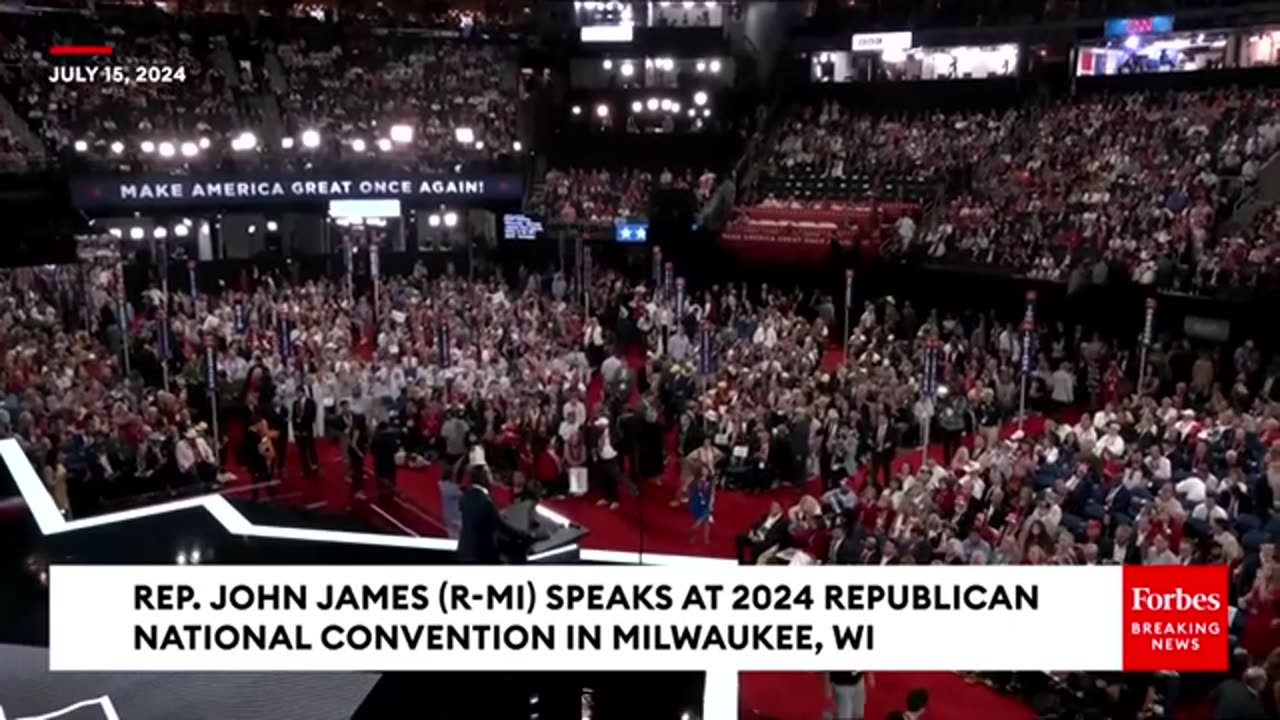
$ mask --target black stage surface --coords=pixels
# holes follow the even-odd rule
[[[180,562],[243,564],[451,564],[452,552],[398,535],[389,535],[345,516],[253,503],[229,503],[219,516],[205,505],[98,525],[58,527],[47,515],[38,523],[29,507],[20,503],[12,476],[0,462],[0,720],[18,720],[55,714],[58,720],[372,720],[411,718],[439,720],[588,720],[688,720],[701,716],[705,673],[218,673],[52,673],[47,670],[48,614],[43,572],[48,563],[129,564],[170,564]]]

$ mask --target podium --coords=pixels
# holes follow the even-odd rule
[[[533,500],[523,499],[515,502],[501,512],[501,516],[510,536],[503,541],[501,550],[504,560],[511,564],[569,564],[578,562],[580,558],[580,542],[588,533],[587,529],[572,523],[561,523],[538,511],[537,502]]]

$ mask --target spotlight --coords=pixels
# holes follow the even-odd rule
[[[596,114],[599,118],[604,118],[608,117],[609,113],[609,108],[606,104],[600,103],[602,104],[597,105],[595,110]]]
[[[696,64],[696,70],[698,73],[702,73],[706,71],[707,65],[705,61],[698,61]]]
[[[123,231],[119,228],[112,228],[107,232],[113,237],[118,239],[123,237]]]
[[[697,112],[694,108],[689,108],[691,109],[688,109],[687,113],[689,117],[695,117]]]
[[[721,63],[719,59],[713,60],[709,63],[709,71],[714,74],[719,73],[721,69]]]
[[[74,144],[74,148],[76,152],[86,152],[88,148],[88,143],[83,140],[77,140]]]
[[[201,137],[198,142],[199,148],[202,149],[207,149],[211,146],[211,142],[209,138],[205,137]]]
[[[187,237],[190,231],[187,225],[180,224],[174,227],[174,232],[175,236],[180,237]]]
[[[293,148],[295,143],[294,138],[290,137],[284,137],[281,141],[281,145],[282,149],[288,150]]]
[[[125,148],[124,144],[120,141],[115,141],[111,143],[110,148],[113,154],[122,154]]]
[[[711,115],[711,111],[708,107],[702,110],[703,117],[708,117],[708,119]]]
[[[631,102],[631,111],[634,113],[639,113],[643,111],[643,105],[639,100]]]
[[[139,227],[134,227],[130,229],[130,238],[134,240],[141,240],[145,234],[143,228]]]
[[[475,140],[475,135],[472,129],[468,127],[460,127],[455,130],[455,137],[457,141],[462,144],[472,144]]]
[[[153,233],[154,238],[159,239],[163,239],[167,238],[168,232],[166,228],[162,226],[158,226],[154,228]]]
[[[256,225],[249,225],[247,229],[248,234],[252,234],[256,233],[257,229]]]
[[[674,60],[671,58],[663,58],[658,60],[658,65],[660,69],[667,71],[673,70],[674,66]]]
[[[176,555],[175,560],[176,564],[181,565],[188,565],[188,560],[187,556],[183,551],[178,551]]]
[[[512,150],[517,153],[522,151],[523,147],[521,142],[517,140],[513,142],[512,146]]]
[[[308,129],[302,133],[301,140],[304,147],[311,149],[318,147],[320,144],[320,134],[315,129]]]
[[[377,141],[377,145],[380,150],[384,152],[389,152],[392,148],[392,140],[387,138],[382,138]]]
[[[671,107],[671,111],[674,113],[679,113],[682,107],[680,103],[672,100]]]
[[[609,71],[613,69],[613,64],[612,60],[608,59],[604,59],[602,63],[603,70]]]
[[[189,552],[188,557],[191,564],[199,564],[201,560],[202,554],[199,548],[194,548]]]
[[[473,147],[478,151],[482,151],[485,147],[485,143],[482,141],[477,141]]]
[[[390,130],[390,139],[394,142],[404,144],[412,142],[413,138],[413,128],[406,124],[398,124],[392,126]]]
[[[650,111],[656,111],[659,107],[659,100],[656,98],[650,98],[646,103],[646,108]]]
[[[439,227],[441,223],[441,219],[440,215],[436,214],[431,214],[428,219],[428,223],[430,227]]]
[[[356,153],[361,153],[366,152],[367,146],[366,142],[362,139],[357,138],[352,141],[352,148]]]
[[[697,91],[694,95],[693,100],[695,105],[700,107],[706,105],[708,98],[708,94],[704,91]]]
[[[198,154],[199,150],[197,144],[193,142],[184,142],[181,146],[181,154],[185,157],[193,157]]]
[[[189,218],[183,218],[182,223],[184,225],[188,227],[190,227],[193,225],[193,221]]]
[[[232,149],[236,151],[251,151],[258,147],[258,139],[254,133],[246,131],[239,134],[232,142]]]
[[[161,157],[170,158],[174,156],[176,152],[176,149],[173,143],[165,141],[158,146],[158,151]]]
[[[458,222],[458,215],[454,212],[450,211],[445,213],[443,217],[443,222],[446,227],[455,227]]]
[[[664,111],[671,111],[672,100],[663,98],[660,103],[660,108]]]
[[[580,106],[576,105],[571,107],[571,114],[575,116],[581,115],[582,110]]]
[[[630,62],[624,62],[620,69],[621,73],[624,77],[630,77],[634,75],[635,69],[634,65]]]
[[[269,220],[266,225],[268,232],[276,232],[278,229],[278,223],[273,220]]]
[[[155,146],[154,142],[150,141],[143,141],[140,145],[141,151],[145,154],[149,154],[155,152]]]

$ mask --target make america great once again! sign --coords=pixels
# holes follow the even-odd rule
[[[173,207],[269,205],[313,201],[353,199],[471,198],[487,200],[513,200],[521,198],[523,189],[521,179],[515,175],[477,176],[407,176],[390,174],[385,176],[340,176],[293,177],[287,176],[171,177],[165,176],[76,178],[71,183],[72,203],[82,209],[135,209],[155,207]]]

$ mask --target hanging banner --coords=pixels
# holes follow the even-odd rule
[[[700,335],[699,362],[699,372],[704,375],[709,375],[714,371],[715,363],[713,331],[710,323],[705,323],[702,328]]]
[[[523,195],[523,184],[519,175],[465,176],[404,176],[395,172],[383,175],[360,177],[338,175],[321,178],[309,178],[280,174],[256,174],[229,176],[100,176],[73,178],[70,183],[71,203],[80,210],[139,210],[165,208],[262,207],[296,204],[302,201],[322,202],[357,199],[376,199],[519,200]]]
[[[171,359],[171,353],[169,331],[169,326],[167,315],[162,309],[157,312],[158,348],[158,356],[161,361],[166,362]]]
[[[1142,342],[1145,347],[1150,347],[1153,342],[1154,319],[1157,303],[1155,298],[1150,298],[1146,301],[1144,323],[1142,335]]]
[[[937,391],[937,366],[939,351],[939,342],[932,338],[926,346],[922,373],[921,392],[924,397],[930,399],[935,398]]]

